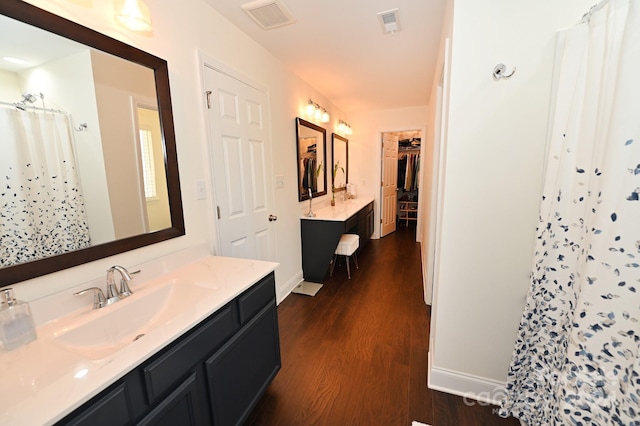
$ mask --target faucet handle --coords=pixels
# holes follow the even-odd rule
[[[110,302],[111,303],[115,302],[119,297],[118,295],[118,291],[112,274],[108,274],[107,281],[107,298]]]
[[[100,309],[108,304],[103,292],[100,288],[96,287],[91,287],[72,294],[75,296],[83,295],[88,292],[93,291],[94,299],[93,309]]]
[[[129,288],[128,283],[134,277],[131,277],[131,275],[140,273],[142,271],[140,270],[136,270],[138,271],[128,272],[130,279],[126,279],[123,274],[123,276],[120,283],[120,288],[119,293],[120,297],[127,297],[132,295],[133,293],[131,289]]]

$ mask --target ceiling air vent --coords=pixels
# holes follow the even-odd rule
[[[242,5],[241,7],[258,25],[264,29],[271,29],[294,23],[295,21],[292,14],[280,0],[258,0]]]
[[[377,14],[381,23],[384,34],[391,34],[395,32],[400,31],[400,27],[398,13],[398,8],[390,10],[384,12],[380,12]]]

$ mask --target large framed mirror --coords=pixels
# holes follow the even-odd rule
[[[11,57],[17,59],[12,62],[0,61],[0,131],[3,141],[3,158],[0,162],[0,176],[3,180],[0,193],[0,258],[0,287],[184,235],[184,226],[167,61],[19,0],[3,0],[0,5],[0,58]],[[45,136],[21,138],[21,134],[39,134]],[[27,209],[30,204],[38,208]]]
[[[300,118],[296,118],[297,156],[298,182],[298,187],[299,201],[303,201],[310,198],[310,192],[312,197],[322,196],[327,194],[326,151],[326,129]]]
[[[348,140],[342,136],[334,133],[332,135],[332,159],[333,163],[332,172],[332,188],[334,192],[345,191],[348,180],[349,163],[348,160]]]

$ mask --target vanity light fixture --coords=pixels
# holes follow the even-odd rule
[[[126,27],[133,31],[147,33],[152,31],[152,25],[150,12],[148,7],[143,0],[115,0],[115,16],[118,21]]]
[[[330,121],[330,116],[324,107],[322,107],[318,104],[310,99],[305,108],[306,115],[314,119],[323,123],[326,123]]]
[[[337,129],[338,133],[340,133],[344,135],[350,135],[352,134],[352,130],[350,125],[345,121],[341,120],[339,120],[338,128]]]

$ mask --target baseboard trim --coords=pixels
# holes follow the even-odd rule
[[[428,357],[428,363],[429,371],[427,384],[429,388],[463,397],[466,403],[472,405],[476,402],[482,404],[500,405],[501,400],[505,393],[505,383],[482,377],[466,374],[435,366],[433,362],[433,356],[430,350]]]
[[[277,304],[280,304],[285,298],[289,296],[294,288],[300,284],[303,280],[303,273],[301,269],[299,272],[286,282],[282,288],[278,289],[277,300]]]

